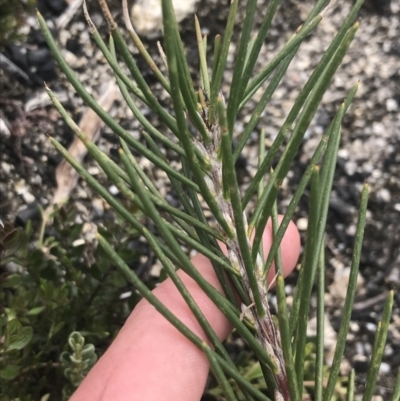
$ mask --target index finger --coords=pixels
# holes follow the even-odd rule
[[[156,309],[145,300],[141,300],[133,311],[118,335],[105,354],[93,368],[71,399],[71,401],[101,400],[128,401],[198,401],[203,393],[209,369],[208,362],[204,354],[171,325]],[[218,308],[186,273],[179,270],[178,274],[218,336],[223,341],[228,335],[232,328],[228,320]],[[206,340],[206,336],[193,314],[171,280],[167,279],[152,292],[186,325],[201,338]],[[285,276],[294,268],[298,258],[300,247],[299,234],[294,224],[290,224],[281,245],[283,265]],[[210,261],[204,256],[199,254],[191,260],[201,273],[216,289],[223,293]],[[264,253],[267,254],[273,241],[270,224],[268,225],[263,239]]]

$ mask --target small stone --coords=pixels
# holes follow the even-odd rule
[[[96,198],[91,201],[94,210],[99,217],[103,216],[104,212],[103,200],[99,198]]]
[[[11,133],[9,128],[5,121],[1,118],[0,119],[0,134],[2,134],[7,138],[11,136]]]
[[[350,160],[345,164],[345,168],[347,175],[351,176],[354,175],[357,170],[357,165],[353,160]]]
[[[132,291],[128,291],[126,292],[125,292],[121,294],[120,293],[119,299],[122,300],[129,298],[132,294]]]
[[[342,148],[344,149],[339,149],[338,154],[338,156],[344,159],[348,159],[349,157],[349,153],[348,149]]]
[[[159,262],[157,262],[151,267],[150,272],[150,276],[157,278],[159,277],[161,272],[163,268],[162,264]]]
[[[391,368],[389,364],[385,362],[382,362],[379,369],[379,374],[381,375],[385,375],[391,372]]]
[[[35,201],[35,197],[28,191],[28,187],[25,184],[25,180],[20,180],[22,181],[18,181],[15,186],[15,189],[18,195],[21,195],[24,200],[25,204],[29,204]]]
[[[11,170],[12,166],[9,164],[5,162],[1,162],[1,167],[2,171],[6,174],[9,174]]]
[[[335,298],[341,302],[343,302],[347,294],[350,274],[350,268],[346,267],[341,269],[335,268],[334,276],[334,280],[329,287],[329,293]],[[357,288],[359,288],[364,284],[364,280],[360,274],[359,274],[357,278]]]
[[[381,188],[377,193],[377,198],[382,201],[386,203],[389,203],[391,199],[391,195],[388,189],[384,188]]]
[[[23,193],[22,192],[22,196],[24,200],[27,204],[33,203],[35,200],[35,196],[29,192],[27,191]]]
[[[111,185],[108,189],[111,194],[115,196],[115,195],[119,194],[119,190],[118,189],[115,185]]]
[[[389,112],[396,111],[398,108],[398,104],[396,100],[392,98],[386,100],[386,110]]]
[[[35,175],[31,182],[32,184],[39,185],[39,186],[42,185],[42,176],[38,174],[36,175]]]
[[[303,217],[304,218],[299,218],[296,223],[297,227],[299,230],[300,231],[306,231],[308,226],[308,219]]]
[[[88,197],[87,191],[84,189],[78,186],[76,189],[76,194],[77,198],[82,199],[87,199]]]
[[[96,166],[92,166],[88,168],[88,172],[93,176],[98,175],[100,173],[100,169]]]
[[[139,35],[143,35],[149,38],[154,38],[160,36],[162,24],[162,15],[161,2],[158,0],[140,0],[132,6],[131,13],[132,23],[134,28]],[[195,11],[195,5],[198,0],[173,0],[173,4],[177,21],[178,23]]]
[[[81,238],[82,239],[78,239],[72,242],[72,246],[75,247],[77,247],[85,244],[85,240]]]
[[[373,333],[375,333],[377,328],[376,324],[369,322],[367,322],[365,328],[366,326],[366,329]]]
[[[356,232],[356,226],[355,224],[351,224],[351,225],[347,227],[346,232],[349,236],[354,236]]]

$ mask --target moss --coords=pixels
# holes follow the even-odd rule
[[[26,17],[29,13],[33,11],[36,5],[36,0],[15,0],[11,1],[7,0],[0,0],[0,47],[4,46],[8,43],[12,42],[21,38],[21,36],[18,31],[19,27],[24,24]]]

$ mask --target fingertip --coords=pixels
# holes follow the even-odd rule
[[[296,265],[300,254],[300,235],[298,230],[293,221],[290,221],[280,246],[281,251],[283,272],[285,277],[289,275],[292,272]],[[271,220],[269,220],[263,237],[263,248],[265,257],[267,256],[273,242],[272,225]],[[270,283],[274,280],[276,273],[274,264],[273,263],[266,280]],[[279,214],[278,219],[279,223],[283,220],[283,216]]]

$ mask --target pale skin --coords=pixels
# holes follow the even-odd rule
[[[145,300],[141,300],[133,311],[109,348],[92,369],[69,401],[200,401],[203,393],[209,369],[207,360],[203,353],[180,333]],[[167,279],[152,292],[183,322],[200,337],[206,340],[206,336],[171,280]],[[193,280],[182,271],[178,271],[180,276],[220,339],[224,340],[232,330],[230,323]],[[296,265],[300,250],[300,237],[295,226],[292,222],[289,226],[281,245],[284,274],[288,275]],[[193,263],[206,279],[217,289],[222,292],[210,262],[207,258],[199,254],[192,259]],[[269,223],[263,237],[264,254],[267,254],[272,242],[271,227]],[[272,283],[275,273],[272,268],[267,280]]]

